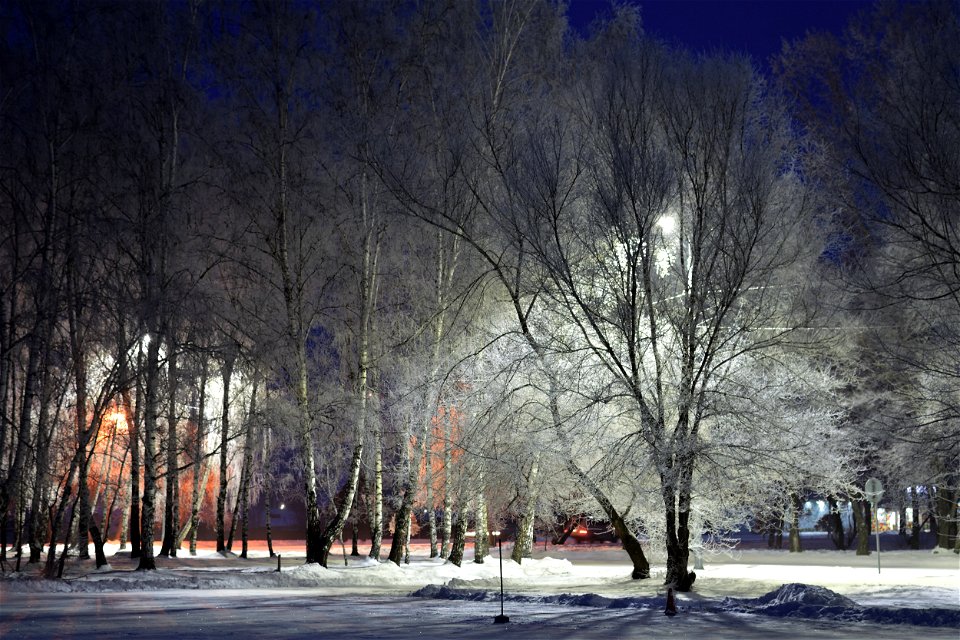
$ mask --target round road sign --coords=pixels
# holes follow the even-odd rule
[[[875,503],[882,497],[884,492],[882,483],[878,478],[871,477],[865,482],[864,492],[865,496],[869,502]]]

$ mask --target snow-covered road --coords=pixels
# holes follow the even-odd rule
[[[301,589],[252,591],[232,590],[171,590],[147,592],[75,593],[3,593],[0,636],[7,640],[59,638],[128,638],[188,640],[198,638],[312,638],[349,638],[355,640],[375,638],[568,638],[608,640],[615,638],[770,638],[899,639],[920,635],[927,640],[958,638],[957,629],[772,617],[732,612],[683,611],[675,617],[665,617],[660,609],[614,609],[534,603],[507,602],[508,625],[493,625],[493,617],[500,611],[497,603],[441,600],[390,596],[332,596]]]
[[[328,568],[303,564],[302,545],[283,548],[282,573],[264,549],[252,551],[250,560],[221,556],[207,547],[197,557],[157,558],[157,571],[138,572],[128,554],[107,551],[113,566],[97,571],[92,561],[68,560],[64,580],[42,580],[37,565],[25,565],[22,572],[0,574],[0,637],[4,640],[46,638],[351,638],[603,638],[892,638],[960,639],[960,568],[956,554],[925,551],[885,551],[883,572],[877,574],[875,557],[858,557],[851,552],[813,550],[800,554],[755,548],[710,557],[690,593],[677,595],[678,616],[664,617],[663,565],[654,555],[652,580],[632,581],[626,555],[612,544],[541,548],[521,565],[504,560],[508,625],[493,625],[493,616],[499,612],[499,564],[496,557],[475,565],[469,552],[462,568],[428,556],[426,547],[415,547],[411,564],[399,566],[358,556],[344,566],[340,556]]]

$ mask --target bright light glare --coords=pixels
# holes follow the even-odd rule
[[[117,432],[122,433],[127,433],[127,426],[126,415],[123,411],[118,409],[112,412],[105,417],[105,422],[113,424]]]
[[[664,235],[669,235],[675,232],[677,223],[677,219],[672,215],[667,214],[660,217],[656,222],[656,224]]]

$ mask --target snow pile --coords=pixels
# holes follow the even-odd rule
[[[19,573],[6,572],[0,575],[0,584],[17,591],[28,592],[103,592],[184,589],[322,588],[333,588],[341,592],[387,592],[403,594],[427,584],[444,585],[477,589],[499,589],[499,562],[489,562],[481,564],[466,563],[460,568],[448,562],[431,560],[403,566],[364,557],[350,559],[348,567],[331,562],[329,569],[315,563],[283,566],[280,572],[269,566],[190,566],[186,564],[149,571],[86,568],[80,575],[69,575],[61,580],[47,580],[40,577],[38,565]],[[541,585],[552,580],[567,584],[576,572],[568,560],[545,558],[525,560],[522,566],[510,560],[503,561],[503,574],[506,579],[518,584]],[[83,561],[73,561],[70,566],[75,572],[83,567]]]
[[[935,608],[908,608],[862,607],[850,599],[823,587],[794,583],[785,585],[758,598],[748,599],[725,598],[720,608],[724,610],[754,613],[777,617],[794,617],[871,622],[885,624],[908,624],[935,627],[960,627],[960,610]]]
[[[592,593],[580,594],[528,595],[511,593],[504,595],[504,600],[513,602],[551,604],[570,606],[580,606],[607,609],[630,609],[651,608],[664,605],[661,598],[643,598],[633,597],[611,598]],[[500,591],[479,591],[453,586],[452,581],[450,585],[428,585],[410,594],[413,597],[447,600],[499,601]],[[461,584],[465,581],[455,581]]]
[[[783,585],[779,588],[758,598],[744,600],[752,603],[757,607],[767,608],[772,610],[778,608],[789,608],[795,605],[802,605],[828,607],[857,607],[856,603],[851,599],[823,587],[797,583]]]
[[[882,624],[906,624],[928,627],[947,627],[960,628],[960,610],[933,608],[924,609],[908,608],[862,607],[850,599],[823,587],[794,583],[784,585],[758,598],[748,599],[726,598],[715,606],[705,601],[698,608],[705,611],[759,614],[780,618],[827,619],[848,622],[868,622]],[[610,598],[594,594],[528,595],[505,594],[504,599],[511,602],[582,606],[607,609],[661,609],[666,605],[663,597],[634,597]],[[497,601],[501,593],[494,591],[480,591],[448,586],[428,585],[412,593],[413,597],[448,600]],[[691,607],[679,602],[677,608],[680,613],[691,612]]]
[[[757,598],[748,599],[730,598],[724,599],[722,607],[728,610],[756,613],[779,617],[787,617],[824,618],[852,620],[860,619],[862,609],[853,600],[823,587],[796,583],[782,585],[777,589]]]

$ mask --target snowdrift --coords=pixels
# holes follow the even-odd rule
[[[708,602],[686,603],[677,602],[678,613],[694,613],[698,611],[750,613],[776,617],[794,617],[814,619],[828,619],[849,622],[868,622],[884,624],[905,624],[929,627],[949,627],[960,628],[960,610],[936,608],[923,609],[909,608],[863,607],[846,597],[823,587],[796,583],[784,585],[760,597],[751,599],[726,598],[714,605]],[[508,594],[503,597],[506,601],[615,609],[634,608],[663,609],[665,599],[657,597],[639,597],[609,598],[595,594],[525,595]],[[445,585],[428,585],[410,594],[414,597],[451,600],[498,601],[501,593],[493,591],[480,591]]]

